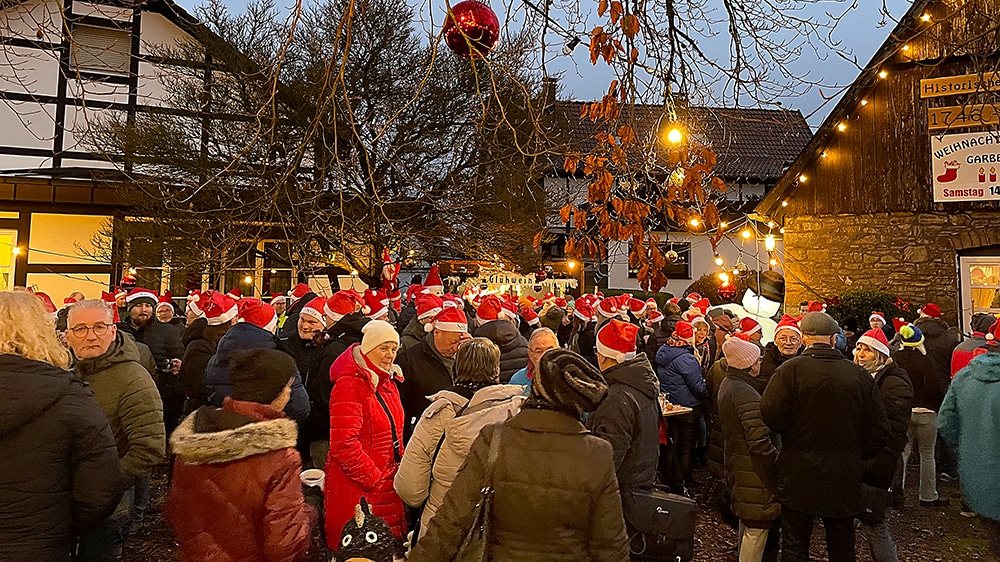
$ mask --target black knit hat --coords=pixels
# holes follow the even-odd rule
[[[606,381],[600,371],[578,353],[558,348],[547,351],[541,358],[532,382],[532,394],[548,402],[560,409],[580,414],[594,411],[606,394],[608,389]]]
[[[290,355],[276,350],[260,349],[236,352],[229,361],[229,370],[233,388],[233,398],[237,400],[269,404],[277,398],[289,381],[297,372],[296,363]]]

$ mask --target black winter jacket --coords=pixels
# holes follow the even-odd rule
[[[706,420],[708,432],[707,469],[717,478],[725,477],[724,464],[724,454],[725,440],[719,415],[719,405],[718,400],[721,383],[725,378],[728,365],[726,358],[722,357],[705,373],[705,382],[710,394]]]
[[[926,408],[938,412],[950,382],[950,364],[943,371],[935,360],[929,353],[925,355],[915,348],[906,347],[892,354],[893,362],[906,372],[913,390],[912,407]]]
[[[420,343],[397,357],[396,362],[403,370],[404,380],[399,386],[401,400],[406,418],[405,439],[408,440],[417,421],[430,404],[427,397],[452,386],[452,375],[432,349],[433,334],[429,333]]]
[[[179,375],[181,384],[187,399],[185,406],[185,415],[190,413],[207,403],[205,388],[205,372],[210,359],[215,354],[217,345],[210,342],[203,337],[198,337],[189,341],[185,350]]]
[[[923,333],[925,339],[924,343],[928,357],[932,358],[936,367],[936,372],[941,379],[946,382],[945,391],[950,383],[951,377],[951,371],[950,367],[952,355],[959,342],[959,335],[957,331],[950,328],[944,321],[934,318],[918,318],[914,323]]]
[[[889,428],[889,439],[876,457],[865,461],[863,479],[865,483],[886,490],[891,486],[897,467],[900,463],[902,453],[908,441],[907,433],[911,416],[913,389],[906,371],[893,361],[885,366],[876,373],[874,379],[886,411]]]
[[[756,384],[759,392],[763,393],[768,383],[779,366],[791,358],[784,356],[773,342],[768,342],[764,348],[760,375],[754,379],[754,384]],[[802,349],[801,346],[795,357],[802,353]]]
[[[132,335],[137,342],[145,344],[152,354],[157,373],[153,377],[159,390],[164,403],[175,403],[179,405],[184,401],[184,393],[179,376],[164,368],[167,360],[184,358],[185,349],[181,341],[183,329],[177,325],[161,322],[154,317],[150,319],[146,325],[140,328],[135,328],[127,318],[118,324],[118,329]]]
[[[862,509],[861,486],[863,460],[874,458],[889,439],[889,429],[885,411],[872,377],[862,368],[845,359],[838,351],[827,345],[814,344],[803,351],[800,356],[787,361],[777,370],[762,397],[760,408],[764,422],[781,437],[782,448],[778,460],[778,497],[782,505],[811,515],[838,518],[856,516]]]
[[[728,368],[728,372],[719,389],[719,415],[725,442],[725,469],[726,481],[731,491],[731,503],[733,511],[746,526],[756,528],[770,528],[780,515],[781,509],[776,497],[778,451],[770,436],[770,431],[761,418],[758,382],[747,370]]]
[[[654,488],[659,450],[659,425],[661,416],[657,399],[658,383],[655,374],[645,356],[640,357],[619,364],[603,372],[608,385],[608,393],[588,419],[588,428],[595,434],[611,443],[617,478],[626,514],[632,503],[632,492]]]
[[[283,324],[281,329],[278,330],[277,336],[283,340],[287,337],[297,337],[298,330],[297,325],[298,318],[302,309],[305,305],[318,296],[315,292],[310,291],[286,310],[286,319]]]
[[[315,371],[306,374],[306,387],[310,401],[310,415],[304,424],[300,425],[300,434],[309,441],[324,440],[329,439],[330,423],[330,397],[333,387],[330,376],[331,367],[338,357],[350,346],[361,341],[363,337],[361,330],[371,319],[358,312],[346,315],[327,330],[328,342],[322,349],[318,366]]]
[[[68,562],[75,536],[94,527],[110,515],[119,502],[127,480],[122,472],[114,439],[107,419],[94,400],[87,386],[68,372],[48,364],[4,353],[0,358],[0,519],[0,562]]]
[[[500,384],[506,384],[514,373],[528,365],[528,342],[520,333],[514,323],[505,319],[486,322],[475,331],[475,336],[488,338],[499,347],[501,352],[500,369]]]

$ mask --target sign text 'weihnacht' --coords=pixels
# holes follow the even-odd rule
[[[1000,200],[1000,131],[982,132],[931,136],[931,152],[933,196],[934,202],[954,202]]]

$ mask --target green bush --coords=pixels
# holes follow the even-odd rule
[[[898,306],[899,299],[896,294],[870,289],[859,289],[848,291],[834,299],[834,303],[828,305],[827,312],[843,325],[848,319],[853,319],[860,331],[867,331],[869,324],[869,317],[873,311],[883,312],[886,316],[887,322],[891,324],[893,318],[901,317],[911,322],[918,316],[915,311],[916,307],[911,305],[909,309]]]

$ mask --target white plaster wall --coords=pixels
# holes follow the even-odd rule
[[[181,44],[196,45],[197,41],[163,16],[154,12],[143,12],[141,20],[140,49],[140,54],[163,54],[159,52],[164,48],[174,48]]]
[[[0,170],[31,170],[46,167],[50,167],[52,163],[52,159],[48,157],[25,156],[7,155],[0,155]]]
[[[85,103],[89,101],[102,101],[126,104],[128,103],[128,86],[124,84],[116,84],[98,81],[71,79],[67,81],[67,96],[77,98],[82,98]]]
[[[73,5],[73,13],[79,15],[101,17],[118,21],[130,21],[132,17],[132,9],[130,8],[95,4],[78,0],[74,0]]]
[[[44,50],[10,45],[0,45],[0,90],[10,92],[29,93],[39,95],[55,96],[57,92],[57,83],[59,67],[57,51]]]
[[[59,3],[54,0],[26,0],[26,1],[7,6],[0,11],[0,32],[6,36],[53,43],[61,43],[62,18]],[[37,36],[41,30],[41,37]]]
[[[54,122],[55,106],[51,105],[28,102],[16,102],[4,99],[0,104],[0,123],[3,133],[0,137],[0,145],[13,147],[36,148],[46,148],[51,149],[54,132]]]

